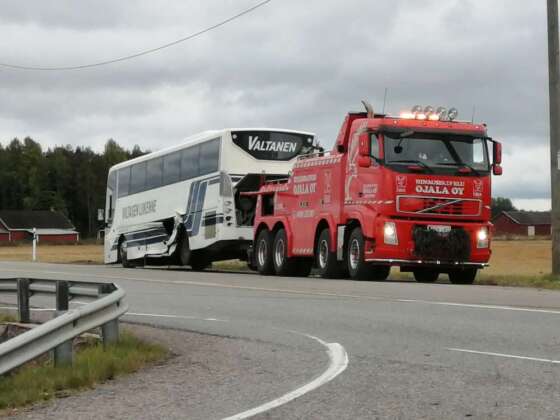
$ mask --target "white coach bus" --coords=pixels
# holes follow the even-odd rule
[[[255,191],[263,181],[286,177],[298,155],[312,153],[318,149],[314,134],[280,129],[226,129],[217,131],[209,131],[190,137],[181,145],[145,155],[113,166],[108,175],[105,215],[105,238],[104,257],[105,263],[121,263],[127,267],[144,265],[188,265],[197,270],[204,269],[214,261],[247,257],[247,250],[252,240],[255,198],[239,195],[244,191]]]

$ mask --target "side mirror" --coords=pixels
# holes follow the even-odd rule
[[[104,209],[98,209],[97,212],[97,219],[99,222],[103,222],[105,219]]]
[[[370,137],[368,133],[360,135],[359,140],[359,156],[362,157],[367,157],[369,158],[371,154],[370,145]]]
[[[493,161],[494,165],[498,165],[499,166],[502,162],[502,144],[494,140],[493,145]]]
[[[359,156],[357,160],[358,166],[363,168],[367,168],[371,166],[371,158],[368,156]]]
[[[498,164],[494,164],[493,167],[493,174],[497,176],[501,176],[503,173],[503,168]]]

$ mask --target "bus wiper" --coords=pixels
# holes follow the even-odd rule
[[[437,165],[450,166],[464,167],[469,169],[475,174],[478,176],[480,176],[481,175],[479,171],[472,166],[468,164],[462,162],[460,163],[452,162],[454,163],[448,162],[439,162],[441,163],[437,163]]]
[[[419,160],[394,160],[387,163],[412,163],[417,164],[433,173],[433,169],[430,166],[423,162]]]

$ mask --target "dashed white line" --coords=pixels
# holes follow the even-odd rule
[[[481,351],[465,349],[455,348],[447,348],[447,350],[452,351],[467,353],[482,355],[497,357],[526,360],[556,364],[560,364],[560,360],[555,360],[540,358],[525,356],[507,354]]]

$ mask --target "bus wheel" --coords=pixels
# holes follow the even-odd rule
[[[262,229],[258,235],[255,244],[255,258],[257,270],[260,274],[265,275],[270,275],[274,273],[274,267],[272,259],[272,246],[271,233],[266,229]]]
[[[347,262],[349,274],[352,279],[361,280],[368,280],[373,279],[374,276],[372,266],[365,261],[364,256],[364,248],[365,242],[362,231],[360,227],[357,227],[352,230],[347,243]]]
[[[449,272],[449,278],[451,283],[456,284],[473,284],[476,277],[477,272],[477,268],[468,268],[466,269],[460,269],[454,270]]]
[[[431,283],[435,282],[438,278],[439,276],[439,272],[435,270],[426,268],[418,268],[413,271],[414,277],[417,282],[424,283]]]
[[[331,242],[329,230],[327,227],[320,233],[315,252],[316,258],[316,264],[319,274],[324,278],[341,278],[345,277],[344,265],[337,261],[336,254],[330,251],[331,247]]]
[[[190,264],[191,256],[191,252],[189,244],[188,239],[187,233],[183,231],[178,247],[178,262],[181,266],[185,266]]]
[[[134,268],[135,265],[127,258],[127,248],[126,241],[124,240],[120,243],[119,248],[119,252],[121,263],[124,269],[125,268]]]

